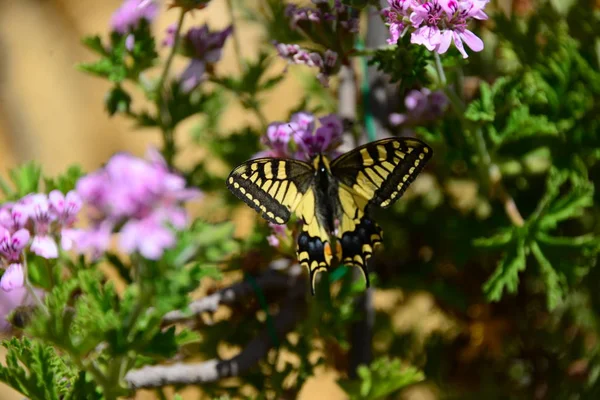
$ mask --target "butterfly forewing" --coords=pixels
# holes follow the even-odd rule
[[[314,175],[314,168],[309,164],[295,160],[268,158],[262,158],[249,161],[239,166],[232,171],[227,180],[227,186],[233,194],[260,213],[267,221],[277,224],[285,224],[289,219],[291,214],[300,203],[303,196],[311,186]]]
[[[419,140],[412,138],[390,138],[366,144],[338,157],[331,165],[332,174],[341,182],[348,186],[352,191],[368,200],[370,204],[386,208],[390,206],[399,199],[427,162],[431,158],[432,152],[431,148]]]

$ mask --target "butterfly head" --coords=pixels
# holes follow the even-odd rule
[[[313,166],[316,172],[322,174],[330,174],[330,163],[328,158],[321,154],[317,154],[312,160]]]

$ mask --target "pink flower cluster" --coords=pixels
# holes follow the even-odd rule
[[[24,251],[28,245],[31,252],[47,259],[57,258],[59,252],[57,240],[59,240],[63,249],[68,250],[72,247],[76,232],[72,228],[82,204],[79,195],[72,191],[66,195],[54,189],[49,195],[38,193],[30,194],[13,203],[6,203],[0,209],[0,255],[2,265],[5,270],[0,281],[0,288],[7,291],[24,286],[25,272],[23,267]]]
[[[77,185],[77,192],[89,208],[90,228],[79,232],[77,239],[77,249],[84,252],[91,251],[96,257],[108,249],[112,233],[116,231],[120,233],[118,243],[121,250],[129,254],[138,252],[147,259],[159,259],[165,250],[175,244],[175,234],[172,228],[181,229],[187,225],[187,214],[181,203],[196,198],[201,194],[198,190],[186,188],[185,180],[180,176],[170,172],[162,157],[155,151],[149,151],[148,161],[123,153],[113,156],[104,167],[80,179]]]
[[[287,158],[291,157],[303,160],[309,160],[317,154],[322,153],[327,153],[331,156],[336,156],[335,150],[341,143],[343,128],[342,120],[336,115],[332,114],[319,118],[320,127],[315,130],[315,115],[305,112],[294,113],[289,122],[275,122],[270,124],[265,135],[262,140],[264,144],[268,146],[268,150],[259,153],[254,157],[270,157]]]
[[[312,67],[317,67],[319,71],[317,78],[324,87],[329,87],[329,77],[335,73],[338,60],[338,54],[332,50],[328,49],[322,54],[318,52],[309,52],[308,50],[302,49],[298,44],[287,44],[275,42],[274,43],[279,56],[288,62],[288,64],[305,65]]]
[[[483,10],[490,0],[388,0],[389,7],[383,9],[383,14],[389,27],[390,36],[388,44],[396,44],[397,40],[412,29],[411,38],[411,43],[423,45],[429,50],[441,54],[445,53],[453,42],[464,58],[468,57],[464,47],[464,43],[475,52],[481,51],[484,46],[483,41],[466,27],[470,19],[486,20],[488,17]]]

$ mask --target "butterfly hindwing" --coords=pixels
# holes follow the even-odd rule
[[[328,233],[319,220],[317,216],[317,205],[315,193],[313,188],[309,188],[303,197],[295,212],[303,222],[302,230],[298,236],[297,245],[297,254],[300,265],[307,268],[310,274],[311,290],[312,294],[315,295],[315,289],[317,272],[322,271],[327,271],[330,267],[333,256]]]
[[[312,183],[315,169],[309,164],[295,160],[268,158],[263,158],[249,161],[239,166],[232,171],[227,180],[227,186],[233,194],[260,213],[267,221],[277,224],[285,224],[289,219],[291,214],[296,208]]]
[[[380,227],[366,215],[366,209],[368,200],[356,194],[344,184],[340,182],[339,187],[339,198],[342,211],[340,218],[340,223],[337,237],[341,250],[341,262],[347,265],[351,265],[360,268],[364,275],[367,287],[369,287],[368,271],[366,266],[368,259],[372,256],[374,249],[382,242],[382,231]]]
[[[332,162],[331,169],[333,176],[346,185],[354,192],[368,200],[370,204],[386,208],[390,206],[399,199],[432,156],[431,148],[419,140],[412,138],[389,138],[366,144],[342,155]]]
[[[341,249],[341,263],[358,267],[364,273],[367,286],[369,286],[368,272],[366,266],[368,259],[372,256],[374,248],[382,242],[382,229],[366,215],[370,205],[387,208],[399,199],[432,156],[431,148],[419,140],[411,138],[391,138],[365,144],[339,157],[331,163],[331,172],[338,182],[338,189],[341,211],[339,216],[340,224],[337,235]]]

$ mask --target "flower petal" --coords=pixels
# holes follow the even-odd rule
[[[451,44],[453,35],[452,36],[452,31],[448,30],[444,30],[443,32],[442,30],[440,42],[436,50],[438,54],[443,54],[447,51]]]
[[[0,288],[7,292],[24,286],[24,273],[23,269],[22,264],[18,263],[14,263],[9,265],[0,279]]]
[[[464,42],[474,51],[478,52],[483,50],[484,46],[484,45],[483,41],[472,32],[468,30],[463,31],[465,32],[459,33],[459,35]]]
[[[58,257],[58,247],[56,243],[53,238],[47,235],[36,235],[33,239],[31,246],[31,251],[36,254],[44,258],[49,259]]]
[[[457,32],[453,32],[453,37],[454,43],[456,47],[459,51],[462,54],[463,58],[468,58],[468,55],[465,50],[463,45],[462,40]]]

